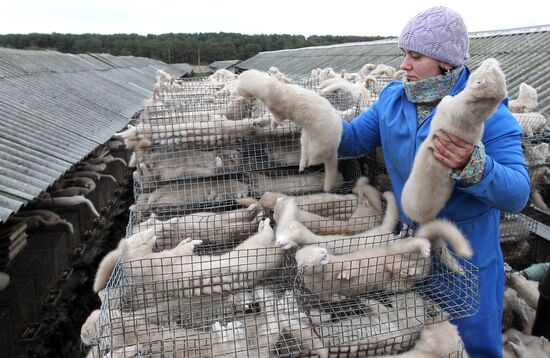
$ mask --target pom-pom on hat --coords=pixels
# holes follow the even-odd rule
[[[469,57],[468,51],[469,41],[468,33],[462,17],[456,12],[446,7],[432,7],[414,16],[407,24],[399,37],[398,46],[403,49],[417,52],[432,58],[452,65],[456,67],[463,65]]]

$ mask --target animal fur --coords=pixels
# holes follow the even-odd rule
[[[37,209],[35,210],[27,210],[19,212],[11,216],[9,219],[10,222],[19,223],[25,223],[28,231],[33,231],[37,229],[41,226],[46,226],[48,227],[57,225],[61,225],[65,226],[70,234],[74,233],[74,229],[72,224],[66,220],[60,218],[57,214],[52,211],[48,210],[41,210]]]
[[[258,71],[250,70],[243,73],[239,77],[237,88],[240,95],[246,98],[255,97],[261,100],[273,115],[274,125],[282,124],[287,119],[292,121],[302,128],[301,137],[301,158],[299,168],[300,172],[310,166],[323,163],[325,167],[325,179],[323,187],[324,191],[330,191],[336,183],[337,177],[338,148],[342,130],[341,122],[330,102],[313,91],[294,85],[283,84]]]
[[[444,97],[437,107],[436,114],[432,120],[429,134],[420,147],[414,161],[411,173],[404,186],[401,199],[403,210],[408,217],[422,224],[435,218],[452,194],[454,185],[450,178],[452,170],[433,157],[434,136],[447,140],[446,133],[454,134],[469,143],[475,144],[480,141],[484,127],[484,121],[494,113],[499,103],[506,95],[506,86],[504,75],[495,59],[487,59],[477,70],[472,73],[464,90],[454,97],[448,96]]]
[[[326,177],[327,173],[317,172],[319,173],[308,173],[297,175],[295,174],[281,175],[281,173],[274,173],[274,175],[270,175],[259,172],[252,172],[244,174],[254,184],[250,185],[253,189],[254,196],[259,196],[268,191],[281,191],[287,194],[295,194],[319,191],[323,189],[326,182]],[[343,181],[343,176],[337,171],[333,180],[331,178],[331,185],[341,184]]]
[[[372,229],[378,224],[379,220],[378,216],[379,214],[378,210],[372,207],[366,197],[362,192],[358,192],[357,206],[351,215],[348,220],[341,220],[329,218],[298,208],[295,220],[301,223],[309,230],[316,234],[322,235],[341,234],[357,234],[366,230]],[[280,217],[285,215],[286,201],[292,199],[279,198],[275,207],[273,217],[278,224]],[[391,199],[395,203],[393,195]]]
[[[536,112],[526,112],[524,113],[512,113],[522,128],[524,136],[532,136],[534,133],[542,131],[548,131],[547,118],[543,114]]]
[[[535,166],[542,165],[546,164],[548,158],[550,154],[550,144],[546,143],[541,143],[537,145],[526,145],[525,148],[524,155],[526,162],[530,167]]]
[[[538,95],[536,89],[530,86],[525,83],[521,83],[519,89],[519,94],[517,99],[511,100],[509,102],[509,107],[510,111],[514,113],[531,112],[535,111],[538,105]]]
[[[217,173],[228,172],[236,170],[242,161],[242,155],[236,150],[225,150],[203,151],[190,149],[183,152],[166,153],[162,152],[157,153],[153,152],[145,156],[145,160],[137,165],[142,172],[145,179],[150,180],[168,180],[188,176],[209,176]]]
[[[278,206],[280,203],[282,213],[278,222],[276,234],[276,245],[286,250],[299,245],[308,244],[317,244],[322,247],[329,248],[333,253],[338,254],[347,253],[353,247],[360,248],[377,243],[381,244],[393,238],[392,234],[399,219],[399,215],[394,197],[391,192],[385,192],[384,196],[388,203],[386,214],[382,223],[378,226],[350,236],[338,235],[317,235],[312,232],[303,224],[299,222],[299,211],[293,199],[290,198],[286,199],[282,198],[278,199]]]
[[[380,246],[363,248],[353,252],[335,255],[327,248],[315,246],[307,246],[300,249],[296,252],[296,259],[298,267],[304,268],[304,282],[307,288],[320,295],[326,300],[333,300],[338,299],[342,296],[356,295],[381,289],[392,292],[398,292],[412,287],[416,282],[430,273],[430,252],[433,242],[435,246],[440,246],[441,238],[445,238],[453,247],[458,254],[464,257],[470,257],[472,253],[469,243],[456,227],[452,228],[450,223],[442,220],[434,220],[419,230],[414,237],[399,240]],[[459,273],[464,273],[459,264],[454,259],[450,258],[443,262],[452,270]],[[330,263],[329,267],[323,267]]]
[[[156,252],[152,252],[155,244],[154,228],[148,229],[121,242],[121,248],[115,250],[121,258],[122,267],[128,278],[134,283],[144,283],[144,290],[154,290],[157,284],[163,283],[163,291],[181,295],[187,297],[195,295],[210,294],[232,289],[251,287],[272,273],[272,270],[281,266],[284,252],[274,246],[274,233],[267,218],[258,225],[258,233],[251,236],[228,253],[221,255],[193,255],[193,249],[196,245],[200,245],[202,240],[185,239],[172,249]],[[111,266],[114,261],[113,257],[108,254],[104,261],[100,264],[100,268],[106,268],[96,275],[97,288],[105,286],[107,277],[112,273]]]
[[[228,179],[216,181],[194,181],[181,184],[176,190],[169,185],[165,185],[161,186],[152,193],[148,194],[142,194],[138,199],[138,205],[142,205],[183,204],[191,205],[192,204],[197,204],[228,201],[234,199],[247,197],[249,192],[249,186],[241,181],[234,179]]]

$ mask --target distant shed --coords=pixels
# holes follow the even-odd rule
[[[208,66],[211,71],[214,72],[220,69],[225,69],[232,72],[235,72],[235,66],[239,64],[242,61],[238,60],[227,60],[223,61],[216,61],[212,63]]]

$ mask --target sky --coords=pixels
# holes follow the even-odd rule
[[[71,33],[75,34],[90,33],[106,34],[123,33],[136,33],[141,35],[171,33],[226,32],[254,34],[333,35],[384,36],[398,36],[408,20],[417,13],[429,7],[441,5],[450,7],[461,14],[470,32],[497,30],[540,25],[550,25],[550,3],[542,0],[500,1],[479,0],[427,1],[423,0],[393,1],[382,0],[360,1],[343,0],[331,1],[279,0],[270,1],[258,0],[211,0],[207,1],[187,0],[174,1],[108,0],[17,0],[3,3],[1,11],[0,34],[37,32],[42,33]]]

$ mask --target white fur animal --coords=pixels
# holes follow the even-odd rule
[[[534,133],[548,130],[547,119],[543,114],[536,112],[527,112],[523,113],[512,113],[522,128],[524,136],[532,136]]]
[[[345,253],[340,255],[333,255],[327,248],[315,246],[307,246],[300,249],[296,252],[296,259],[298,267],[304,268],[303,276],[306,287],[320,295],[326,300],[339,299],[343,296],[355,295],[381,289],[392,292],[398,292],[412,287],[416,281],[425,277],[430,271],[430,253],[432,242],[438,247],[442,238],[446,239],[453,247],[457,254],[463,257],[471,257],[472,253],[470,245],[466,238],[456,228],[452,229],[449,222],[441,220],[435,220],[421,227],[414,237],[403,239],[381,246],[363,248],[354,252]],[[448,259],[443,262],[453,271],[462,273],[461,267],[452,259]],[[330,267],[322,267],[330,263]]]
[[[454,185],[450,178],[452,170],[433,157],[435,135],[446,140],[446,133],[451,133],[470,143],[476,144],[480,141],[484,127],[484,121],[494,113],[499,103],[506,95],[506,86],[504,75],[495,59],[488,59],[482,63],[480,67],[472,73],[464,90],[453,97],[447,96],[442,99],[432,120],[429,134],[420,147],[414,161],[411,173],[404,186],[401,199],[403,210],[408,217],[420,223],[425,223],[435,218],[452,194]]]
[[[357,206],[351,215],[348,220],[341,220],[324,217],[299,208],[295,209],[297,211],[295,220],[303,224],[306,228],[319,235],[346,234],[353,235],[368,230],[373,229],[380,221],[378,210],[373,207],[362,192],[358,192]],[[293,210],[293,209],[287,209],[286,201],[292,199],[288,198],[279,198],[275,207],[273,217],[278,224],[286,210]],[[397,207],[395,206],[395,216],[397,216]],[[395,201],[392,195],[393,204],[395,205]]]
[[[226,179],[228,180],[210,181],[194,181],[180,185],[176,190],[169,185],[163,185],[150,194],[142,194],[138,199],[138,205],[142,206],[146,204],[150,205],[173,204],[200,204],[206,202],[220,202],[247,197],[249,192],[249,186],[241,181],[234,179]]]
[[[276,172],[272,176],[259,172],[250,172],[245,175],[253,183],[252,187],[254,196],[259,196],[268,191],[281,191],[287,194],[294,194],[321,191],[326,183],[327,173],[317,172],[319,173],[304,173],[299,175],[293,174],[286,175]],[[343,183],[343,177],[341,173],[337,171],[334,175],[334,179],[331,179],[331,187]]]
[[[274,66],[273,66],[269,68],[267,72],[272,76],[282,83],[289,84],[294,82],[290,79],[276,67]]]
[[[516,113],[527,112],[531,112],[535,111],[538,105],[538,95],[537,90],[530,86],[525,83],[521,83],[519,89],[519,94],[517,99],[511,100],[509,102],[509,108],[511,112]]]
[[[205,151],[190,149],[178,152],[168,152],[164,151],[158,152],[153,152],[145,156],[144,161],[138,164],[143,176],[147,180],[168,180],[188,176],[206,176],[218,173],[234,171],[242,163],[242,155],[236,150],[221,150]]]
[[[412,288],[417,279],[421,279],[429,273],[430,242],[423,238],[409,238],[383,246],[373,247],[341,255],[333,255],[328,249],[316,246],[306,246],[298,250],[295,255],[298,269],[302,274],[304,287],[318,295],[321,300],[331,302],[375,291],[382,290],[389,292],[399,292]]]
[[[340,235],[317,235],[310,231],[305,225],[298,221],[299,217],[299,211],[293,199],[286,199],[282,198],[278,199],[277,205],[281,204],[281,212],[276,233],[276,244],[283,249],[287,250],[293,247],[304,244],[317,244],[321,247],[328,248],[335,254],[347,253],[351,250],[350,246],[356,247],[356,249],[375,244],[383,244],[389,240],[394,239],[392,234],[399,219],[399,215],[394,197],[391,192],[385,192],[384,196],[388,203],[386,214],[383,221],[380,225],[362,232],[350,236]]]
[[[267,74],[254,70],[250,70],[240,74],[237,86],[239,94],[244,97],[256,97],[264,103],[273,115],[274,124],[282,124],[287,118],[302,128],[301,139],[301,158],[299,168],[301,172],[307,167],[318,164],[325,163],[325,179],[323,187],[324,191],[330,191],[336,183],[337,178],[338,156],[337,152],[341,137],[342,126],[340,121],[329,101],[314,92],[295,85],[283,84],[271,78]]]

